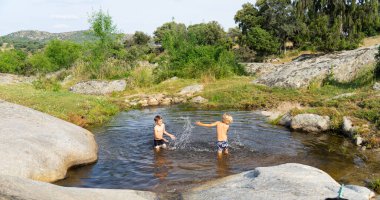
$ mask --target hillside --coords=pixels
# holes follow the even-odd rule
[[[55,39],[67,40],[80,43],[87,41],[96,40],[95,36],[88,32],[84,30],[80,31],[76,31],[59,33],[51,33],[43,31],[29,30],[19,31],[0,37],[0,46],[3,46],[5,48],[13,47],[19,49],[25,49],[32,52],[43,47],[48,41]]]

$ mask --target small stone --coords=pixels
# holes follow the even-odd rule
[[[196,96],[198,97],[194,97],[194,98],[189,101],[193,103],[202,104],[208,102],[208,100],[200,96]]]
[[[379,91],[380,89],[380,82],[376,82],[373,87],[373,89]]]
[[[290,127],[292,119],[292,117],[290,113],[289,112],[287,113],[281,117],[280,122],[279,120],[279,125],[285,126],[286,127]]]
[[[166,105],[164,106],[171,105],[172,101],[172,99],[170,98],[165,98],[160,101],[160,105]]]
[[[358,136],[355,138],[355,144],[358,146],[362,146],[360,145],[364,142],[363,141],[362,137]]]
[[[150,106],[154,106],[159,105],[159,101],[155,98],[149,98],[147,102],[148,105]]]
[[[138,100],[138,104],[139,104],[143,107],[149,106],[148,105],[148,100],[144,99],[143,99],[139,101]]]

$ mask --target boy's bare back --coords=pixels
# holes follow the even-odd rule
[[[227,141],[228,137],[227,138],[227,134],[229,127],[230,126],[222,122],[218,121],[214,123],[216,123],[216,124],[217,141]]]

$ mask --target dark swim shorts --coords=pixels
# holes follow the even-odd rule
[[[154,147],[160,146],[164,144],[165,144],[164,141],[165,140],[154,140]]]
[[[227,149],[228,147],[228,142],[226,141],[218,141],[217,144],[218,151],[222,151]]]

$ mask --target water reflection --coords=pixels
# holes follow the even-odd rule
[[[224,177],[230,175],[230,169],[229,156],[225,155],[223,156],[216,156],[217,164],[216,173],[218,178]]]
[[[159,151],[153,150],[154,157],[154,177],[158,178],[160,182],[163,182],[168,175],[169,174],[169,170],[168,161],[165,155],[164,149]]]

